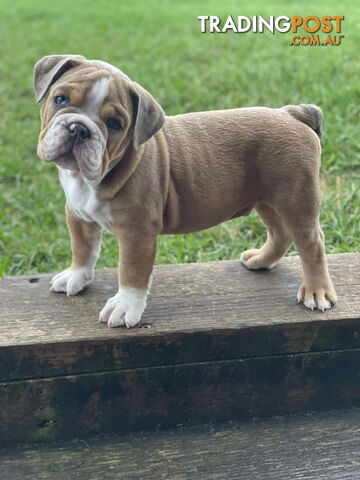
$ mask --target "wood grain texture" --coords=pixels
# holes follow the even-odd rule
[[[272,418],[264,421],[257,420],[240,424],[230,424],[173,430],[166,432],[125,436],[116,435],[89,438],[85,441],[59,442],[48,445],[34,446],[0,450],[1,480],[160,480],[355,480],[360,478],[360,410],[346,411],[313,415]]]
[[[4,381],[91,372],[242,358],[279,354],[338,350],[360,347],[360,254],[355,254],[329,255],[329,266],[339,298],[338,306],[324,313],[310,311],[296,303],[296,292],[301,280],[301,270],[298,257],[285,258],[273,271],[249,272],[236,261],[196,264],[160,266],[155,269],[153,286],[141,328],[128,329],[111,329],[98,322],[98,313],[109,296],[115,292],[117,283],[115,270],[98,271],[93,285],[84,293],[69,299],[65,295],[50,293],[48,289],[49,276],[0,278],[0,380]]]

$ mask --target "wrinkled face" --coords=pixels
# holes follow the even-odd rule
[[[129,133],[132,122],[132,105],[129,93],[129,80],[125,76],[102,67],[102,64],[89,62],[70,70],[60,77],[51,87],[42,108],[42,127],[38,147],[38,156],[45,161],[54,161],[59,167],[80,172],[84,178],[91,182],[98,183],[104,176],[113,162],[122,156],[131,139]]]
[[[163,125],[165,118],[161,107],[151,95],[139,85],[132,81],[116,67],[101,61],[88,60],[84,57],[76,55],[53,55],[42,58],[35,66],[34,74],[35,94],[38,102],[43,101],[41,112],[41,129],[38,145],[38,154],[41,159],[48,162],[53,161],[61,168],[79,172],[87,182],[95,185],[99,184],[109,170],[121,159],[128,148],[137,150],[139,146],[149,140]]]

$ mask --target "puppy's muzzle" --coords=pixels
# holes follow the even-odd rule
[[[85,115],[77,113],[63,113],[54,118],[45,134],[39,141],[38,152],[39,156],[45,161],[54,161],[59,167],[67,169],[80,171],[84,177],[91,181],[99,180],[102,171],[101,166],[107,140],[97,124]]]
[[[82,143],[87,139],[91,138],[91,134],[89,129],[83,124],[78,122],[74,122],[69,125],[68,129],[70,134],[74,139],[74,143],[77,144]]]

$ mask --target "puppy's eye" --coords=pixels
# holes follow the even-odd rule
[[[118,119],[114,118],[109,118],[106,120],[106,124],[107,128],[116,131],[118,131],[122,129],[122,124]]]
[[[68,96],[63,95],[59,95],[54,97],[54,101],[57,106],[64,106],[68,105],[70,100]]]

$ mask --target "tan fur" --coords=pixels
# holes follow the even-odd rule
[[[321,131],[321,110],[311,106],[291,106],[275,109],[261,107],[192,113],[165,118],[160,107],[150,94],[119,72],[109,70],[98,64],[76,58],[76,65],[66,70],[52,83],[47,79],[49,85],[41,111],[42,123],[38,150],[41,157],[43,141],[57,113],[52,100],[57,91],[71,96],[72,106],[67,108],[71,112],[80,110],[94,81],[106,75],[111,77],[109,93],[101,110],[98,126],[108,141],[101,168],[97,173],[96,196],[100,202],[110,202],[112,222],[109,229],[119,238],[121,252],[119,281],[122,287],[147,289],[155,256],[156,235],[160,234],[195,232],[247,213],[255,207],[268,229],[268,240],[260,250],[250,250],[243,253],[241,260],[249,269],[270,268],[287,252],[293,240],[298,250],[304,270],[304,280],[300,289],[301,299],[312,309],[311,298],[321,310],[325,300],[335,303],[336,295],[327,270],[323,235],[319,224],[320,196],[319,186],[320,142],[314,130]],[[85,264],[90,238],[82,220],[68,213],[68,224],[72,237],[73,265]],[[104,122],[106,118],[115,114],[121,117],[124,125],[121,132],[108,134]]]

